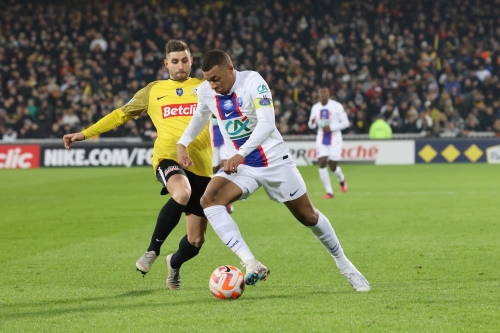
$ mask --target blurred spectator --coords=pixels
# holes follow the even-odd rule
[[[493,128],[496,134],[496,136],[500,137],[500,118],[498,119],[496,119],[494,124]]]
[[[417,122],[418,118],[418,112],[414,109],[407,113],[407,116],[404,122],[404,130],[402,130],[406,133],[419,133],[421,129],[421,124]]]
[[[391,139],[392,137],[392,131],[391,126],[387,123],[384,115],[379,115],[378,119],[373,122],[370,127],[369,131],[369,135],[370,139]]]
[[[189,44],[194,60],[192,76],[201,75],[200,61],[203,54],[213,48],[222,49],[231,55],[238,70],[257,70],[269,82],[275,101],[276,125],[282,134],[310,134],[304,122],[312,105],[317,102],[316,89],[321,86],[328,87],[332,96],[346,107],[351,125],[344,133],[367,133],[371,124],[382,112],[394,132],[438,134],[448,131],[494,131],[500,117],[500,31],[497,27],[500,11],[495,2],[460,0],[451,2],[419,0],[404,2],[381,2],[375,6],[371,0],[347,2],[305,0],[301,1],[270,0],[252,1],[246,6],[227,1],[208,1],[203,3],[193,0],[167,2],[155,1],[140,2],[114,1],[57,2],[49,5],[45,2],[7,0],[0,3],[2,18],[0,25],[0,135],[10,138],[15,132],[20,137],[55,137],[70,130],[78,131],[127,102],[135,92],[151,81],[168,79],[168,72],[162,64],[164,45],[170,38],[182,38]],[[108,132],[105,136],[139,136],[146,141],[155,137],[145,115],[125,128]]]
[[[157,135],[156,129],[154,127],[151,121],[150,120],[146,120],[144,124],[144,128],[140,130],[141,138],[146,141],[151,141],[155,139],[156,139]]]
[[[17,133],[11,128],[13,127],[8,127],[6,131],[4,133],[2,137],[2,140],[5,142],[12,142],[16,140],[17,138]]]
[[[438,120],[434,122],[434,133],[438,135],[439,135],[445,132],[448,127],[448,119],[445,113],[440,113],[439,116]],[[451,128],[450,127],[450,132],[454,132],[455,131]]]

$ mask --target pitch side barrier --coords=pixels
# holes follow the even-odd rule
[[[389,140],[344,140],[341,156],[341,161],[348,163],[373,163],[379,165],[406,165],[418,163],[485,163],[500,164],[500,138],[491,137],[489,138],[475,138],[453,139],[440,138],[432,139],[421,138],[417,139]],[[44,167],[96,167],[119,166],[127,167],[138,166],[151,166],[151,157],[153,149],[153,142],[125,142],[120,140],[104,141],[87,141],[76,144],[69,150],[64,149],[61,141],[39,140],[24,142],[4,143],[0,141],[0,169],[22,169]],[[289,147],[294,160],[300,166],[312,165],[317,162],[315,142],[309,139],[296,141],[285,139]]]

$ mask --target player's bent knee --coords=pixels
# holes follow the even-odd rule
[[[200,205],[201,205],[203,209],[213,206],[214,202],[214,196],[209,193],[205,192],[205,194],[201,197],[200,201]]]
[[[203,235],[199,235],[199,236],[192,237],[188,237],[189,243],[194,246],[198,248],[201,248],[205,241],[205,239]]]
[[[173,193],[171,193],[172,198],[177,202],[182,205],[187,205],[189,201],[191,194],[191,190],[188,188],[178,188],[180,189],[176,189]]]
[[[317,224],[319,216],[317,212],[314,211],[309,213],[303,214],[298,217],[299,222],[301,222],[304,226],[309,227],[314,226]]]

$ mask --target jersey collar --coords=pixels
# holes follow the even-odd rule
[[[233,85],[228,94],[228,95],[233,94],[239,84],[241,80],[241,73],[235,69],[234,68],[235,76],[235,81]]]

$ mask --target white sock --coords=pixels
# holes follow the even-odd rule
[[[332,186],[330,181],[330,177],[328,171],[329,170],[325,167],[326,168],[319,168],[319,170],[320,178],[325,188],[327,194],[328,193],[333,194],[333,191]]]
[[[346,268],[351,265],[350,261],[346,257],[335,233],[334,230],[329,221],[322,213],[318,211],[319,217],[317,224],[313,227],[309,227],[318,240],[319,240],[335,260],[337,267],[341,270]]]
[[[227,211],[225,206],[220,205],[216,205],[204,209],[204,212],[211,225],[216,233],[225,244],[245,263],[255,258],[241,235],[238,227]]]
[[[337,166],[335,171],[334,172],[334,173],[337,178],[339,183],[343,182],[345,179],[344,175],[341,168],[339,167],[341,166]]]

